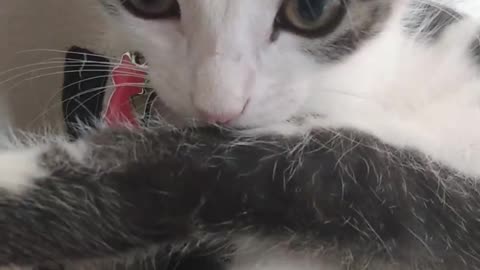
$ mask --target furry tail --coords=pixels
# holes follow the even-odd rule
[[[26,265],[48,261],[90,259],[118,254],[157,245],[189,241],[227,240],[239,233],[252,233],[259,237],[295,237],[338,251],[345,249],[356,259],[374,256],[387,260],[423,259],[421,263],[462,266],[480,266],[475,255],[480,253],[480,213],[480,200],[471,180],[411,152],[395,150],[369,137],[349,132],[336,133],[319,132],[306,139],[273,137],[251,138],[238,138],[227,132],[214,129],[170,130],[163,129],[136,131],[118,129],[105,130],[74,143],[59,142],[3,151],[0,156],[0,265]]]
[[[75,142],[60,141],[1,151],[0,156],[0,265],[28,265],[52,260],[57,261],[97,258],[149,247],[153,244],[188,239],[192,230],[191,212],[198,207],[209,181],[208,168],[193,169],[194,160],[200,158],[192,149],[195,145],[194,138],[186,133],[164,130],[152,130],[140,132],[127,129],[117,130],[105,130]]]

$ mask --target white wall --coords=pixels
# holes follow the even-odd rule
[[[55,53],[42,51],[38,49],[64,50],[73,45],[77,45],[112,55],[118,55],[127,48],[115,42],[114,34],[108,30],[103,20],[96,0],[0,0],[0,93],[8,97],[7,102],[13,114],[14,123],[21,128],[36,128],[43,127],[47,124],[61,124],[61,117],[60,90],[62,83],[62,59],[58,59],[58,63],[48,65],[55,68],[32,72],[28,72],[38,68],[47,68],[47,65],[41,66],[37,65],[7,73],[5,71],[12,68],[35,63],[56,57],[63,57],[63,53]],[[43,75],[54,72],[59,74],[48,76]],[[26,80],[36,76],[43,76],[41,78]],[[37,50],[28,53],[24,50]],[[21,77],[20,73],[27,73]],[[5,109],[4,104],[0,109]]]

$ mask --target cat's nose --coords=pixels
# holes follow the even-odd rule
[[[192,97],[193,105],[200,116],[201,120],[216,124],[228,124],[237,119],[242,115],[248,103],[253,82],[254,72],[245,64],[240,61],[235,61],[227,57],[217,56],[206,59],[196,70],[195,89],[192,93]]]
[[[213,103],[200,103],[196,102],[195,106],[201,121],[202,120],[211,124],[229,124],[240,117],[243,113],[249,101],[245,102],[240,101],[234,102],[229,102],[227,98],[224,103],[219,100],[217,104]],[[223,105],[225,104],[230,104],[224,107]]]
[[[216,113],[200,110],[199,111],[200,117],[205,121],[211,124],[218,124],[225,125],[230,123],[241,116],[242,112],[243,111],[236,111],[218,112],[214,112]]]

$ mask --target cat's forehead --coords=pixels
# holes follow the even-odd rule
[[[261,1],[255,0],[199,0],[195,1],[187,0],[177,0],[182,9],[186,9],[203,13],[216,14],[221,15],[218,13],[227,12],[231,9],[238,11],[250,9],[263,8],[278,8],[281,4],[282,0],[265,0]]]
[[[241,24],[246,27],[252,26],[256,23],[259,28],[263,22],[271,22],[274,18],[278,9],[282,3],[282,0],[201,0],[191,1],[193,0],[180,0],[178,1],[182,14],[182,21],[188,23],[193,22],[189,25],[196,28],[203,27],[228,28],[233,24]]]
[[[264,0],[260,1],[256,0],[197,0],[193,1],[189,0],[178,0],[182,13],[187,12],[194,14],[201,14],[210,16],[215,15],[221,16],[223,14],[236,12],[238,13],[250,10],[264,10],[277,9],[284,0]],[[115,14],[117,14],[122,5],[121,4],[123,0],[99,0],[101,4]],[[248,13],[243,15],[248,15]]]

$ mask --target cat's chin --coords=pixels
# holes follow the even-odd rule
[[[294,123],[298,122],[293,120],[277,121],[260,123],[258,122],[254,123],[244,120],[234,121],[227,125],[216,125],[219,127],[235,131],[247,136],[264,135],[269,135],[274,134],[279,135],[292,136],[301,132],[299,126],[294,124]],[[152,119],[158,119],[158,122],[162,124],[167,124],[176,128],[182,128],[203,127],[212,126],[212,124],[198,119],[193,116],[186,116],[171,109],[158,99],[157,99],[153,105],[152,114]]]
[[[290,136],[294,136],[300,133],[304,133],[305,129],[298,126],[289,121],[267,123],[260,125],[250,125],[242,123],[234,123],[222,125],[217,125],[194,119],[185,120],[178,120],[176,123],[168,122],[177,128],[198,128],[212,126],[232,131],[239,134],[247,136],[277,135]]]

